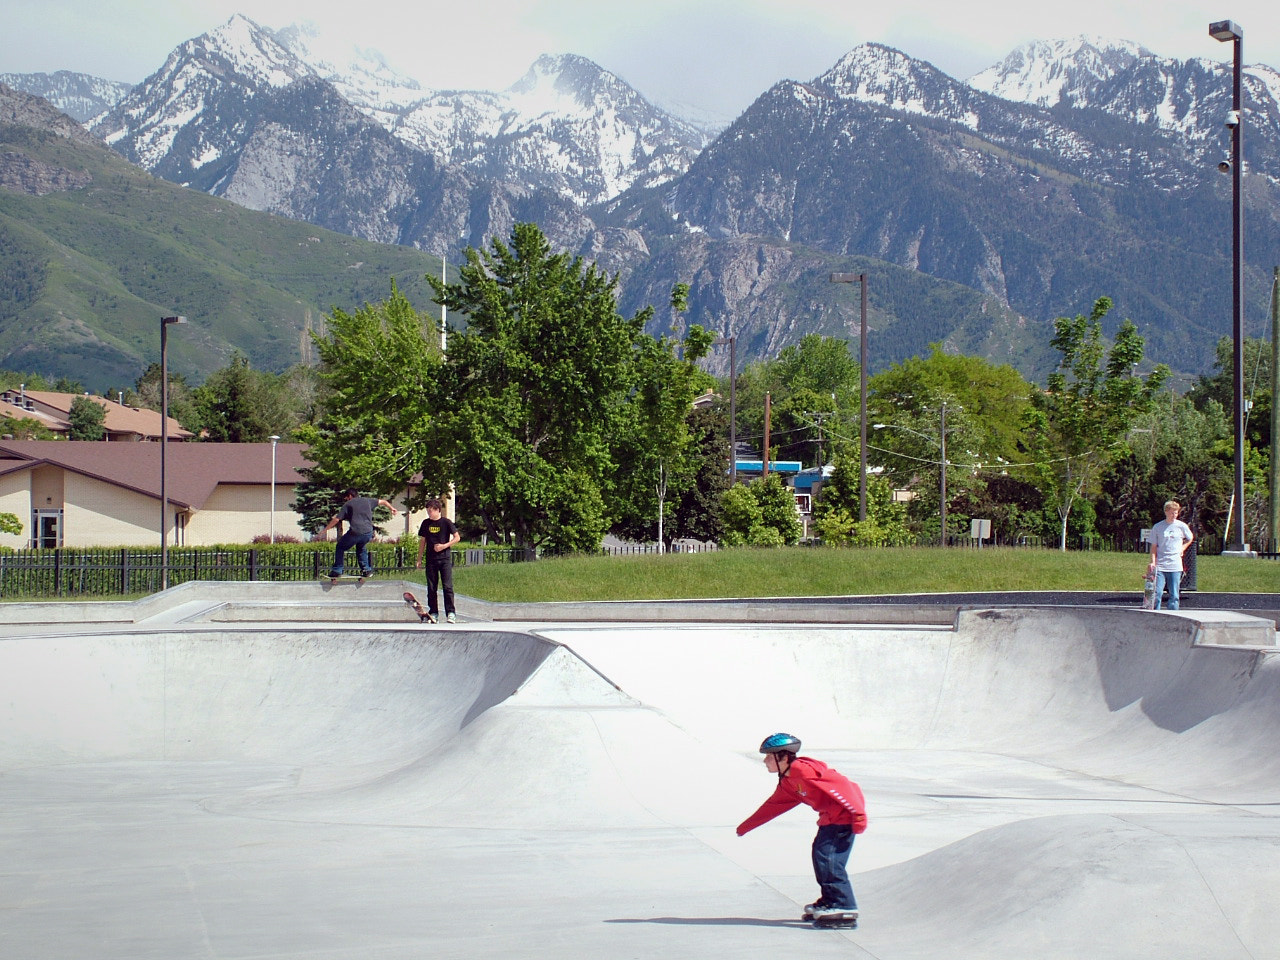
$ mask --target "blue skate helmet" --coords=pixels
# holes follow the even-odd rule
[[[787,733],[775,733],[764,740],[759,749],[760,754],[768,754],[789,753],[794,755],[799,753],[801,746],[801,740]]]

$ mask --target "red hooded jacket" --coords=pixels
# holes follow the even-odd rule
[[[818,811],[818,826],[834,824],[852,825],[855,835],[864,832],[867,826],[864,796],[859,786],[822,762],[811,758],[797,757],[791,764],[772,795],[749,817],[736,828],[740,836],[803,803]]]

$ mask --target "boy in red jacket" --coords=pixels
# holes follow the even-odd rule
[[[865,831],[867,824],[864,796],[858,785],[820,761],[798,755],[801,741],[790,734],[779,733],[766,738],[760,747],[767,768],[778,775],[779,781],[774,793],[749,817],[736,828],[739,837],[804,802],[818,812],[818,830],[812,845],[812,861],[820,892],[818,900],[804,908],[803,918],[827,923],[840,922],[857,925],[857,905],[847,873],[847,863],[856,835]]]

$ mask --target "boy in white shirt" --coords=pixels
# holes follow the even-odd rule
[[[1194,539],[1194,535],[1186,523],[1178,519],[1181,505],[1174,501],[1164,503],[1165,520],[1157,522],[1148,536],[1151,547],[1151,568],[1155,570],[1156,578],[1155,609],[1160,609],[1163,591],[1167,588],[1169,596],[1168,609],[1178,611],[1180,582],[1183,571],[1183,555]]]

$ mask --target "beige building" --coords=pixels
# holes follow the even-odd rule
[[[0,426],[8,418],[15,420],[31,419],[51,431],[65,436],[69,432],[71,405],[81,394],[28,390],[21,388],[0,391]],[[158,411],[130,407],[118,402],[85,394],[86,398],[104,409],[103,426],[106,432],[105,440],[132,442],[160,439],[163,419]],[[169,416],[167,424],[167,436],[170,441],[184,441],[193,439],[195,435],[182,427],[176,420]],[[8,432],[0,428],[0,434]]]
[[[78,547],[151,545],[158,542],[161,509],[160,444],[59,441],[0,441],[0,512],[15,514],[25,527],[20,535],[0,534],[0,545],[14,548],[74,546]],[[247,544],[272,532],[272,444],[174,443],[166,447],[167,526],[170,545]],[[312,464],[303,457],[304,445],[279,443],[275,452],[274,531],[277,536],[310,537],[299,526],[300,517],[291,508],[295,486],[305,480],[300,471]],[[394,500],[402,511],[387,531],[397,536],[404,532],[415,533],[426,512],[412,516],[403,512],[403,494]]]

